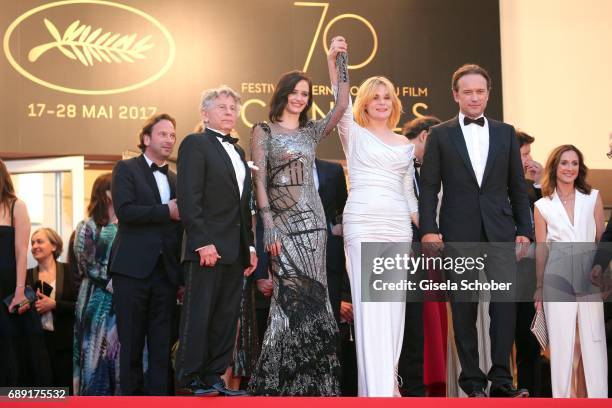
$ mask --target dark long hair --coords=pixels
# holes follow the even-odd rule
[[[110,172],[97,177],[93,185],[90,201],[87,211],[89,216],[93,219],[98,227],[101,227],[107,225],[109,221],[108,212],[108,205],[110,204],[110,200],[106,194],[111,188],[111,182],[112,176]]]
[[[15,193],[13,184],[9,173],[3,161],[0,159],[0,206],[3,209],[8,210],[13,202],[17,199]]]
[[[308,76],[303,72],[295,70],[282,75],[275,89],[270,102],[270,109],[269,118],[272,123],[275,123],[281,120],[282,115],[288,101],[288,96],[295,88],[298,83],[303,80],[307,81],[309,89],[309,93],[308,102],[306,106],[300,114],[299,119],[299,126],[302,127],[306,125],[308,121],[308,112],[313,104],[312,86],[312,82]]]
[[[557,171],[561,158],[562,154],[568,151],[573,151],[577,154],[579,161],[579,168],[578,175],[574,183],[575,188],[583,194],[590,194],[592,187],[586,181],[588,169],[584,163],[584,159],[583,155],[579,149],[573,145],[569,144],[556,147],[548,157],[541,183],[543,196],[551,196],[557,186]]]

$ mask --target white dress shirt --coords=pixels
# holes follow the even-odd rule
[[[161,204],[167,204],[170,200],[171,192],[168,179],[166,175],[159,171],[154,171],[153,174],[157,185],[161,200]],[[153,161],[144,154],[144,157],[149,167],[150,168]]]
[[[230,158],[234,169],[239,190],[240,197],[242,197],[244,182],[246,175],[246,170],[245,165],[242,160],[239,154],[234,145],[228,142],[222,141],[222,137],[225,134],[220,131],[213,128],[207,127],[207,129],[219,134],[218,139]],[[256,251],[255,247],[251,246],[249,248],[251,252],[255,253]],[[203,247],[196,249],[196,252],[203,248]]]
[[[477,179],[478,185],[481,186],[488,155],[489,147],[489,132],[488,121],[485,117],[484,127],[473,123],[466,126],[464,124],[465,115],[460,112],[458,117],[460,126],[462,131],[472,166]]]
[[[240,156],[235,147],[231,143],[222,141],[223,133],[215,129],[209,127],[208,129],[215,132],[219,134],[218,139],[230,158],[234,169],[239,190],[240,198],[242,195],[243,189],[246,172],[245,166]]]

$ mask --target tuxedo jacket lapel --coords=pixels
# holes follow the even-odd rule
[[[169,171],[167,176],[170,188],[170,190],[171,194],[170,199],[175,199],[176,197],[176,175],[173,171]]]
[[[244,150],[237,144],[235,144],[234,147],[239,154],[240,157],[245,168],[245,175],[244,179],[242,192],[243,192],[241,199],[249,199],[248,194],[250,191],[251,178],[251,174],[250,169],[246,161]]]
[[[227,152],[224,148],[221,143],[218,139],[215,132],[207,130],[206,134],[210,139],[211,142],[216,149],[219,155],[222,159],[229,172],[232,185],[237,196],[240,197],[238,186],[237,184],[235,171],[231,160]]]
[[[477,184],[477,179],[471,162],[465,141],[465,139],[458,121],[458,116],[453,121],[451,129],[452,134],[451,138],[457,150],[463,161],[465,166],[472,177],[473,181]]]
[[[415,196],[417,199],[418,201],[420,194],[420,187],[421,189],[420,180],[420,175],[419,170],[415,168],[414,171],[414,178],[413,182],[414,186],[414,192]]]
[[[322,169],[322,166],[324,166],[319,160],[315,160],[317,173],[319,184],[318,192],[323,195],[327,186],[327,172]]]
[[[152,172],[145,159],[143,154],[139,158],[139,165],[146,181],[149,186],[153,192],[155,197],[158,204],[161,204],[161,199],[158,187]]]
[[[483,175],[482,184],[483,186],[487,180],[488,176],[491,171],[493,164],[497,155],[501,150],[502,145],[502,141],[497,137],[496,137],[498,130],[497,122],[492,121],[488,119],[487,120],[489,128],[489,149],[487,159]]]

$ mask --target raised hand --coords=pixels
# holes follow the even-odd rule
[[[343,52],[348,52],[348,44],[343,36],[337,36],[332,39],[329,50],[328,55],[328,60],[333,61],[335,64],[337,54]]]

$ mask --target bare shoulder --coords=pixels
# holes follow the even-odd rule
[[[19,212],[21,213],[26,212],[27,214],[27,207],[26,203],[22,200],[18,198],[17,198],[14,205],[14,211],[15,213]]]
[[[17,219],[24,216],[27,217],[28,215],[28,211],[26,203],[22,200],[18,198],[15,202],[14,207],[14,214]]]
[[[393,144],[402,145],[410,145],[411,143],[409,139],[403,135],[391,131],[389,135],[390,139],[394,141],[395,143]]]

